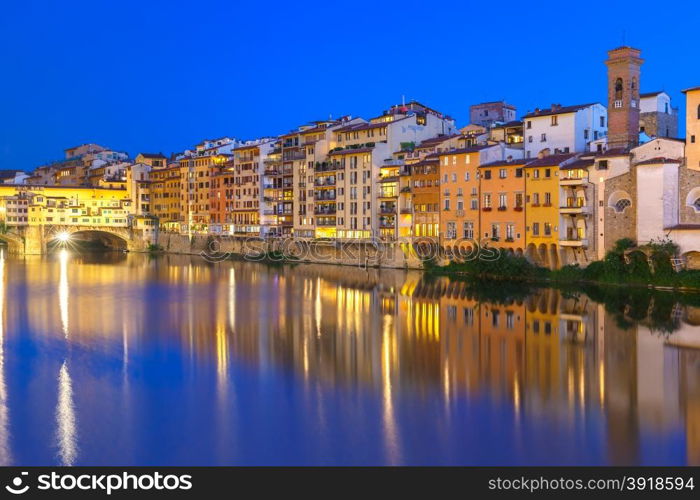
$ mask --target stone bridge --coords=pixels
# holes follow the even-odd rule
[[[8,244],[8,252],[23,255],[36,255],[46,253],[50,243],[68,234],[72,241],[98,241],[108,247],[120,250],[139,251],[147,248],[152,239],[141,230],[130,227],[100,226],[63,225],[29,225],[17,227],[8,227],[4,232],[0,232],[0,240]]]

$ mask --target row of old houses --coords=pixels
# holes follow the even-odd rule
[[[459,252],[486,245],[506,249],[551,267],[600,259],[619,238],[628,237],[642,244],[657,239],[671,239],[679,244],[689,266],[700,265],[695,253],[700,251],[700,140],[700,88],[686,89],[686,139],[678,138],[678,111],[665,91],[642,93],[640,82],[642,61],[639,49],[620,47],[608,52],[608,102],[540,107],[516,119],[516,109],[502,100],[471,106],[469,125],[458,130],[452,117],[416,101],[397,103],[369,120],[347,116],[304,124],[285,134],[248,141],[227,137],[202,141],[193,148],[171,155],[141,153],[131,160],[124,154],[91,143],[66,150],[66,159],[39,167],[22,182],[42,186],[87,186],[125,191],[132,217],[156,220],[160,230],[192,234],[203,233],[236,236],[399,242],[436,241],[448,251]]]

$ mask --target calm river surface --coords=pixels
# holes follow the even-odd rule
[[[700,464],[700,325],[700,300],[642,291],[563,293],[549,289],[529,291],[425,277],[421,273],[315,265],[273,267],[249,262],[208,263],[197,257],[56,252],[43,258],[15,258],[0,250],[0,462],[20,465],[399,464]]]

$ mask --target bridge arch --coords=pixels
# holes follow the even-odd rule
[[[45,236],[47,245],[64,243],[60,240],[66,235],[69,235],[69,240],[65,242],[68,246],[71,242],[98,242],[108,248],[116,250],[128,250],[131,240],[130,236],[127,231],[114,230],[107,228],[99,228],[69,227],[53,227]]]
[[[0,243],[3,243],[7,245],[9,253],[17,253],[21,251],[24,245],[22,237],[14,234],[10,232],[0,233]]]

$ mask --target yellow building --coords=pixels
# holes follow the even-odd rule
[[[154,169],[149,173],[150,181],[150,210],[152,214],[158,217],[161,228],[165,228],[175,230],[179,230],[180,223],[185,221],[181,207],[182,185],[182,181],[179,163],[173,163],[164,168]]]
[[[525,224],[526,228],[526,254],[538,264],[552,268],[560,267],[559,250],[559,209],[560,203],[559,196],[560,184],[559,186],[560,166],[570,163],[576,156],[572,154],[562,154],[542,157],[532,161],[524,166],[525,176],[526,208]]]
[[[26,225],[48,225],[101,226],[126,227],[130,224],[131,204],[127,190],[83,187],[45,186],[6,186],[0,185],[0,199],[6,199],[14,197],[27,203],[22,205],[26,210]]]
[[[451,247],[460,241],[469,246],[475,241],[480,241],[479,186],[479,177],[478,170],[480,163],[480,152],[489,146],[472,146],[464,148],[437,153],[439,160],[440,231],[445,247]],[[492,209],[490,203],[487,209]]]

